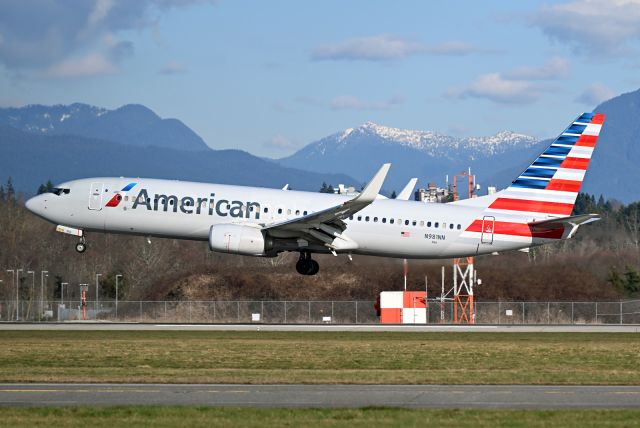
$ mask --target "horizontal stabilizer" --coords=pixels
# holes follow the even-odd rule
[[[544,233],[556,229],[564,228],[563,239],[568,239],[574,236],[579,227],[579,226],[600,220],[600,216],[597,214],[583,214],[585,215],[580,215],[561,217],[527,223],[534,234],[535,233]]]

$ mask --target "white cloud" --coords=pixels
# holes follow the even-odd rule
[[[405,58],[414,55],[421,54],[444,55],[467,55],[475,52],[484,51],[467,43],[455,41],[451,41],[432,45],[387,34],[350,39],[337,43],[320,46],[313,50],[312,55],[313,60],[354,60],[377,61],[386,61]]]
[[[284,151],[297,149],[302,145],[298,142],[292,141],[292,140],[280,134],[276,135],[268,141],[263,144],[264,147],[275,149],[280,151]]]
[[[605,57],[610,55],[621,54],[629,50],[630,42],[640,40],[640,0],[576,0],[559,4],[542,6],[530,19],[532,24],[538,27],[550,38],[559,42],[568,44],[578,53],[582,53],[595,57]]]
[[[163,13],[174,8],[185,8],[196,4],[213,3],[213,0],[98,0],[64,1],[21,0],[19,1],[0,1],[0,26],[4,43],[0,43],[0,64],[11,70],[42,72],[74,58],[87,52],[99,52],[111,61],[120,60],[133,51],[133,44],[127,41],[110,43],[120,31],[141,30],[155,26]]]
[[[186,73],[188,71],[186,67],[185,66],[174,61],[170,61],[162,67],[159,72],[159,74],[167,75],[182,74]]]
[[[43,77],[56,78],[69,78],[90,77],[113,74],[119,71],[115,65],[102,55],[97,53],[93,53],[82,57],[67,59],[59,63],[53,65],[49,67],[42,73]]]
[[[540,67],[530,66],[521,66],[503,73],[494,72],[482,75],[467,86],[462,88],[451,88],[444,93],[445,97],[462,99],[470,97],[487,99],[497,103],[514,104],[527,104],[535,102],[546,93],[551,91],[555,88],[548,82],[539,82],[559,79],[567,76],[569,72],[569,61],[559,57],[553,57]]]
[[[607,100],[615,96],[616,94],[612,89],[601,83],[597,82],[590,85],[577,97],[576,97],[575,101],[589,106],[594,107],[602,102]]]
[[[490,73],[479,77],[466,88],[458,91],[454,90],[448,92],[448,95],[460,98],[472,97],[477,98],[484,98],[498,103],[519,104],[527,104],[535,101],[541,96],[541,88],[537,85],[531,82],[522,80],[511,80],[504,77],[499,73]]]
[[[336,110],[352,109],[355,110],[385,110],[391,108],[396,105],[404,103],[404,98],[399,96],[395,96],[387,100],[381,101],[364,101],[357,97],[350,95],[342,95],[334,98],[330,103],[331,109]]]
[[[569,61],[565,58],[557,57],[553,57],[540,67],[522,66],[514,69],[504,74],[505,78],[521,80],[541,80],[556,79],[568,76],[570,65]]]

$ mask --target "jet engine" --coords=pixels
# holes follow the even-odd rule
[[[265,236],[260,229],[248,226],[230,224],[212,225],[209,234],[209,248],[213,251],[255,256],[264,256],[273,247],[271,239],[265,239]]]

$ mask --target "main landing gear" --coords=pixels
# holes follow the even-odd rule
[[[84,237],[85,236],[81,237],[75,248],[78,253],[83,253],[85,252],[87,247],[86,242]]]
[[[296,265],[296,269],[299,274],[305,275],[309,275],[309,276],[317,274],[319,270],[319,265],[317,261],[311,259],[311,252],[300,252],[300,257]]]

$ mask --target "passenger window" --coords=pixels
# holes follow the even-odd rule
[[[367,223],[370,219],[370,217],[368,216],[367,217],[366,215],[365,220]]]
[[[419,225],[422,227],[424,226],[424,221],[420,221]]]
[[[452,222],[449,226],[450,229],[453,229],[454,228],[454,224]]]
[[[263,211],[265,212],[263,213],[268,213],[269,209],[268,211],[268,207],[265,207]]]
[[[129,199],[129,197],[127,196],[125,196],[125,201],[126,203]]]
[[[291,215],[291,209],[288,209],[287,212],[288,215]]]
[[[362,216],[358,216],[357,219],[359,221],[363,220],[362,219]]]
[[[373,220],[374,222],[378,222],[378,217],[374,217]]]
[[[414,220],[412,223],[413,226],[416,226],[417,225],[417,221]]]
[[[305,210],[304,212],[303,212],[304,217],[305,216],[309,213]]]
[[[431,221],[427,221],[427,227],[431,227]]]
[[[279,208],[278,210],[278,214],[282,214],[283,211],[282,208]]]
[[[295,213],[296,215],[300,215],[300,210],[296,210]]]
[[[438,228],[439,226],[439,222],[435,222],[434,225],[435,228]]]
[[[459,223],[457,226],[458,231],[459,230],[461,229],[461,225]]]
[[[386,218],[382,218],[382,223],[386,223]]]
[[[389,224],[394,224],[394,219],[392,218],[390,218],[389,222],[391,223]]]
[[[405,225],[409,225],[409,220],[405,220]]]
[[[354,216],[352,214],[349,218],[349,220],[353,220]]]

